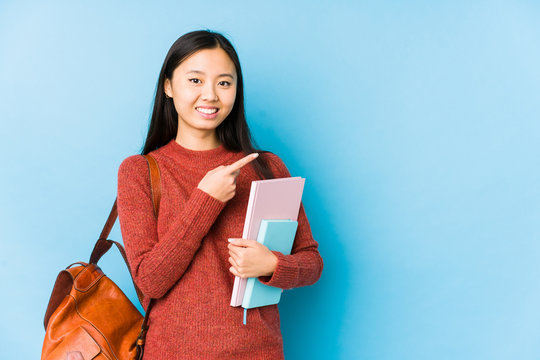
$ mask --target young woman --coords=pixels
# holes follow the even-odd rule
[[[158,220],[154,217],[148,166],[143,156],[135,155],[126,158],[119,167],[117,204],[122,236],[134,280],[146,296],[143,306],[148,307],[149,298],[155,299],[151,311],[144,355],[145,359],[159,360],[192,359],[278,359],[284,358],[278,306],[274,305],[252,309],[247,312],[247,324],[243,325],[243,308],[229,306],[235,277],[257,277],[265,284],[286,289],[314,284],[321,275],[323,263],[302,205],[298,219],[299,223],[291,254],[286,255],[269,249],[253,240],[241,239],[251,184],[254,180],[289,177],[290,173],[280,158],[274,154],[253,148],[244,112],[243,81],[238,56],[230,42],[221,34],[209,31],[193,31],[182,36],[170,48],[160,72],[149,129],[142,153],[154,155],[160,169],[162,192]]]

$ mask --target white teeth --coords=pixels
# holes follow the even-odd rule
[[[218,109],[210,109],[200,108],[196,108],[198,111],[206,114],[212,114],[218,111]]]

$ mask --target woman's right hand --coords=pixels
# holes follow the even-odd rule
[[[248,155],[232,164],[226,166],[222,165],[208,172],[199,183],[197,187],[217,199],[223,202],[227,202],[235,196],[236,190],[236,179],[240,172],[240,169],[258,157],[259,153],[253,153]]]

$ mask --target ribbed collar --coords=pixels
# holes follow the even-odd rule
[[[201,168],[213,168],[223,164],[234,156],[235,152],[226,149],[223,144],[216,148],[208,150],[203,150],[201,151],[188,149],[179,144],[174,138],[169,143],[159,149],[161,153],[186,166]]]

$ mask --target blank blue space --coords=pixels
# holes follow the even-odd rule
[[[4,156],[0,197],[1,233],[0,277],[4,326],[0,327],[4,359],[39,359],[44,333],[42,321],[56,275],[65,265],[88,258],[115,198],[117,169],[123,158],[139,152],[145,136],[158,73],[170,45],[184,32],[207,28],[225,33],[237,48],[244,71],[247,119],[258,145],[281,156],[293,176],[305,176],[304,206],[325,265],[321,279],[313,286],[284,291],[280,304],[281,323],[287,359],[465,360],[540,359],[540,261],[540,171],[538,165],[540,122],[540,5],[533,1],[371,1],[292,1],[257,2],[208,0],[204,2],[4,1],[0,4],[0,148]],[[114,249],[100,262],[104,270],[136,301],[125,266]],[[117,223],[110,238],[121,240]]]

